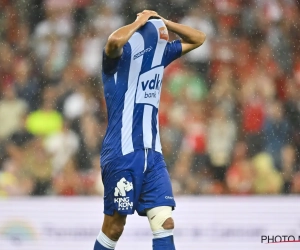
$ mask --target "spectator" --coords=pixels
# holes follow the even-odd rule
[[[236,138],[236,126],[234,122],[227,117],[225,112],[222,107],[218,106],[213,110],[212,117],[208,126],[208,131],[207,136],[208,146],[207,150],[211,165],[215,176],[222,181],[224,181],[225,173],[230,163],[232,150],[233,150],[233,146]]]
[[[13,73],[13,69],[15,60],[15,56],[10,45],[6,42],[1,42],[1,39],[0,41],[0,80],[1,78],[0,86],[0,90],[2,90],[9,85],[11,85],[13,82],[14,78]]]
[[[280,154],[281,150],[285,145],[289,143],[290,134],[289,125],[284,118],[284,113],[283,115],[282,104],[277,101],[270,104],[269,109],[266,120],[264,126],[264,133],[265,147],[265,151],[271,154],[274,160],[275,167],[278,169],[280,168]]]
[[[291,142],[295,145],[296,151],[297,161],[299,164],[300,156],[300,126],[299,128],[300,120],[300,108],[299,101],[300,93],[298,89],[299,88],[293,80],[290,80],[287,85],[287,99],[284,105],[285,107],[285,116],[291,128]]]
[[[55,101],[56,97],[56,92],[54,88],[50,87],[51,88],[46,88],[43,94],[43,102],[41,108],[29,114],[26,122],[26,126],[29,132],[35,135],[42,135],[46,136],[59,131],[62,129],[63,121],[61,114],[57,112],[54,108]]]
[[[63,126],[62,130],[50,135],[45,139],[44,146],[48,154],[52,156],[52,162],[53,176],[54,176],[63,169],[66,164],[74,157],[77,152],[79,148],[79,138],[77,134],[71,130],[69,125],[66,121]]]
[[[291,192],[294,194],[300,194],[300,172],[298,172],[294,175],[292,183],[292,188]]]
[[[3,196],[13,196],[30,195],[32,192],[34,185],[34,183],[30,176],[23,172],[19,165],[15,162],[12,160],[8,160],[4,162],[2,171],[0,171],[0,197]]]
[[[33,190],[31,194],[34,195],[49,195],[51,192],[51,179],[53,170],[52,168],[50,155],[45,151],[42,138],[36,137],[28,143],[23,153],[22,161],[22,165],[21,169],[34,181],[34,186]]]
[[[22,162],[23,157],[23,153],[27,146],[27,145],[34,137],[32,134],[27,131],[25,126],[26,124],[26,116],[23,116],[20,124],[20,128],[12,134],[9,140],[6,144],[6,157],[7,155],[10,161],[11,159],[13,163],[20,165]]]
[[[215,36],[216,32],[211,15],[212,15],[211,11],[212,7],[212,2],[205,0],[206,1],[201,1],[201,5],[196,6],[190,10],[188,14],[180,21],[183,24],[193,27],[202,31],[206,34],[206,41],[202,46],[195,50],[187,54],[187,61],[194,66],[195,70],[201,72],[203,78],[207,80],[207,77],[209,68],[209,64],[212,54],[212,38]]]
[[[296,164],[296,159],[295,150],[293,146],[291,145],[285,145],[281,150],[281,166],[280,170],[281,170],[284,182],[283,191],[283,193],[287,194],[291,192],[291,188],[293,177],[296,173],[297,169]]]
[[[249,156],[251,157],[255,155],[263,150],[263,137],[262,132],[264,123],[265,115],[265,105],[263,99],[258,94],[258,88],[257,83],[251,81],[251,80],[255,81],[252,76],[247,85],[242,86],[242,95],[241,99],[242,99],[241,103],[242,107],[242,128],[244,137],[249,148],[248,151]]]
[[[270,154],[266,153],[260,153],[253,158],[252,165],[253,163],[255,173],[254,178],[254,192],[257,194],[278,194],[281,192],[283,185],[283,181],[282,177],[277,170],[274,165],[273,160]]]
[[[184,99],[186,99],[198,101],[203,100],[207,93],[207,89],[206,84],[203,79],[193,72],[186,68],[186,69],[175,74],[174,74],[168,78],[168,82],[169,90],[177,100]]]
[[[19,129],[22,122],[22,118],[26,113],[28,108],[26,102],[16,97],[16,94],[12,85],[7,85],[3,91],[3,97],[0,101],[0,124],[1,122],[0,131],[0,141],[6,139]]]
[[[40,91],[40,87],[38,84],[37,79],[31,76],[31,65],[29,61],[25,59],[24,59],[22,60],[21,60],[16,64],[14,78],[14,83],[15,91],[20,99],[23,99],[29,106],[29,111],[32,111],[37,109],[39,105],[39,102],[38,95]]]
[[[230,194],[238,195],[253,194],[253,181],[254,179],[253,172],[254,174],[253,167],[249,158],[247,158],[247,145],[243,142],[238,142],[235,146],[233,154],[232,164],[229,168],[226,174],[226,182],[229,190],[228,190]]]
[[[81,190],[81,186],[79,173],[76,170],[76,166],[75,166],[73,161],[69,160],[63,169],[60,170],[53,179],[53,188],[54,194],[58,195],[69,196],[80,195],[82,191]]]

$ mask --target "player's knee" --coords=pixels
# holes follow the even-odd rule
[[[120,224],[115,224],[111,225],[109,232],[109,236],[108,237],[115,241],[117,241],[120,237],[122,234],[124,229],[124,225]]]
[[[163,229],[167,229],[166,230],[170,229],[174,229],[174,221],[172,217],[168,218],[167,218],[162,225]]]
[[[148,210],[147,213],[148,218],[152,231],[155,232],[162,230],[169,230],[174,228],[174,222],[172,218],[172,208],[167,206],[163,206],[159,207],[156,207]]]
[[[119,239],[123,232],[126,221],[126,216],[121,215],[116,212],[111,216],[112,215],[105,215],[105,216],[102,228],[102,232],[110,239],[114,241],[116,241]]]

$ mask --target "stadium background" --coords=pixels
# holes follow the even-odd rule
[[[106,125],[106,115],[101,82],[101,66],[102,50],[107,36],[115,29],[134,20],[137,12],[144,9],[153,9],[166,18],[195,27],[207,34],[207,40],[202,47],[174,62],[168,67],[164,76],[159,118],[163,149],[176,197],[191,195],[200,201],[203,195],[213,195],[223,199],[221,195],[245,196],[251,199],[250,195],[283,195],[300,193],[300,56],[299,43],[300,3],[295,0],[146,0],[95,1],[89,0],[0,0],[0,201],[5,203],[7,198],[24,196],[24,204],[30,207],[30,196],[34,200],[48,197],[93,196],[101,197],[103,193],[99,161],[99,152]]]

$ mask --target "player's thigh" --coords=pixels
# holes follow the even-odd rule
[[[115,211],[113,215],[109,215],[105,214],[102,228],[103,231],[109,229],[111,229],[113,227],[124,227],[126,223],[126,221],[127,215],[122,215]]]
[[[144,178],[144,182],[142,188],[141,194],[138,205],[137,212],[141,215],[145,215],[145,211],[148,209],[161,206],[169,206],[174,208],[176,204],[174,198],[172,189],[171,180],[169,174],[165,165],[158,164],[158,165],[152,168],[151,171],[147,172]]]

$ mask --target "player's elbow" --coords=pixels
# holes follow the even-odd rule
[[[124,43],[121,38],[113,34],[108,38],[108,40],[105,49],[106,54],[110,57],[113,58],[115,58],[121,55],[122,51],[122,46],[123,48]]]
[[[121,48],[123,46],[122,39],[118,36],[117,36],[114,34],[113,34],[109,36],[107,43],[108,47],[112,49],[113,50],[114,50]]]
[[[205,42],[206,38],[206,34],[200,31],[199,31],[197,35],[196,44],[198,48],[200,46]]]

